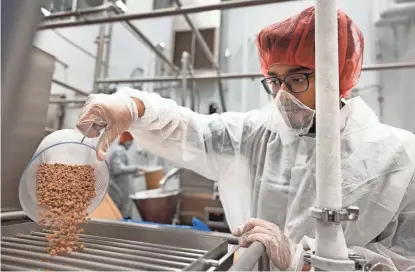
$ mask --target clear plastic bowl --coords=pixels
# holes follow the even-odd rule
[[[37,202],[36,183],[36,173],[39,166],[42,163],[52,164],[57,163],[71,165],[90,165],[95,169],[96,187],[96,195],[87,210],[87,213],[90,214],[98,207],[104,198],[108,190],[110,177],[108,165],[106,161],[99,161],[96,156],[95,144],[93,140],[87,138],[82,142],[83,135],[76,130],[68,129],[53,132],[43,139],[34,155],[28,164],[20,180],[19,189],[19,198],[21,206],[25,212],[33,221],[38,222],[40,212],[44,210]]]

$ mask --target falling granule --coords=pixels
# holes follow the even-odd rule
[[[47,234],[46,237],[49,242],[49,247],[45,250],[52,256],[60,254],[69,254],[79,248],[84,248],[79,239],[79,234],[83,232],[79,225],[87,222],[87,209],[96,195],[95,188],[95,172],[94,168],[88,165],[41,164],[38,167],[36,178],[38,204],[45,210],[39,214],[39,224],[50,230],[54,230],[54,234]]]

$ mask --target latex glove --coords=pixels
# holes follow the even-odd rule
[[[274,224],[264,220],[252,218],[242,227],[236,229],[231,233],[235,236],[240,237],[239,241],[240,247],[247,247],[255,241],[262,243],[266,248],[266,252],[274,266],[280,270],[296,271],[300,271],[303,269],[304,259],[303,261],[304,251],[302,246],[293,243],[290,239],[286,237],[280,229]]]
[[[111,95],[101,94],[94,94],[90,95],[82,110],[76,125],[77,127],[84,135],[88,132],[87,137],[92,138],[98,137],[100,135],[101,131],[93,126],[94,123],[100,122],[104,122],[107,124],[104,132],[100,138],[97,145],[97,156],[99,160],[104,160],[109,147],[116,138],[121,135],[121,133],[128,130],[134,121],[138,119],[138,106],[136,99],[116,93]]]

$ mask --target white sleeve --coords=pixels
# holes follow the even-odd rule
[[[229,113],[206,115],[196,113],[187,108],[178,106],[174,100],[165,99],[157,94],[138,91],[124,86],[116,93],[140,99],[145,107],[145,114],[133,124],[130,130],[141,147],[180,166],[196,172],[210,179],[218,181],[222,170],[221,164],[237,159],[241,155],[250,158],[250,136],[258,126],[259,111],[253,111],[246,113]]]

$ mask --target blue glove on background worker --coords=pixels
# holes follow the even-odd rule
[[[240,236],[242,245],[246,246],[257,240],[265,245],[272,263],[279,269],[302,270],[302,247],[313,250],[315,219],[309,216],[308,209],[315,206],[316,193],[316,151],[315,128],[318,123],[318,115],[315,111],[314,7],[312,7],[280,23],[274,24],[262,30],[256,38],[262,72],[266,78],[262,82],[265,91],[273,97],[273,102],[264,108],[244,113],[226,112],[221,114],[203,115],[177,105],[175,101],[162,98],[158,94],[143,92],[126,87],[121,88],[114,95],[92,95],[86,104],[76,126],[85,134],[93,122],[105,121],[108,127],[98,143],[97,156],[103,159],[110,144],[124,131],[130,130],[141,147],[182,167],[187,168],[218,182],[220,197],[230,229],[245,225],[242,229],[235,230],[234,234]],[[341,145],[342,200],[343,206],[358,206],[361,212],[358,222],[342,222],[348,248],[361,256],[378,269],[410,270],[415,268],[415,135],[409,132],[381,124],[369,106],[359,96],[346,101],[341,101],[358,82],[362,66],[364,45],[362,33],[348,16],[338,10],[339,62],[339,93]],[[99,131],[90,130],[88,137],[99,136]]]

